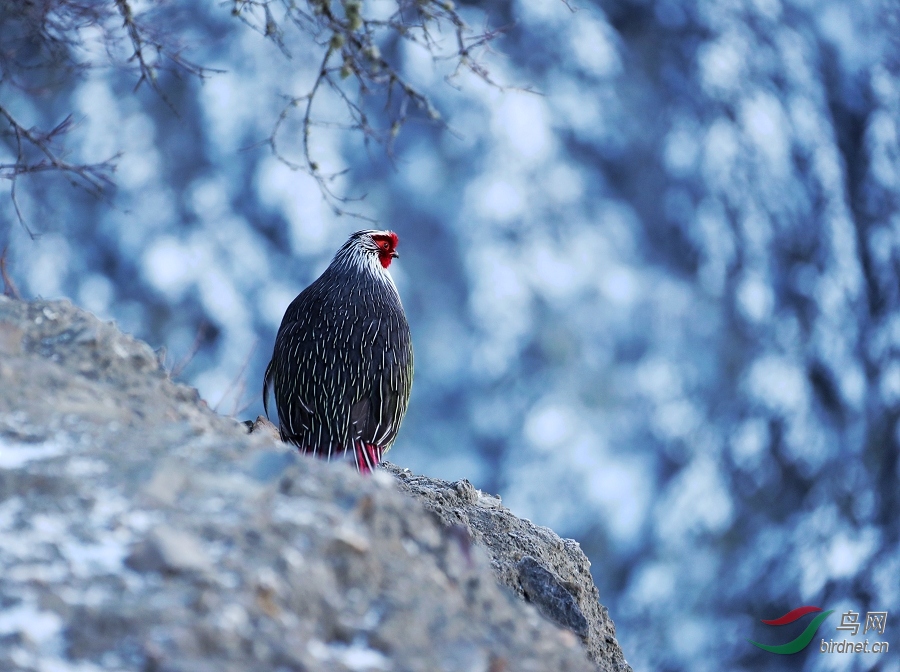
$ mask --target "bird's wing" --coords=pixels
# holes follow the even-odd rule
[[[396,323],[379,325],[378,334],[371,344],[372,354],[365,384],[361,386],[362,396],[351,405],[352,436],[356,439],[385,448],[389,447],[395,439],[407,407],[412,375],[412,352],[408,336],[408,328],[405,323]],[[404,329],[404,338],[399,339],[390,329]]]
[[[281,427],[282,438],[306,449],[315,451],[317,449],[316,438],[323,438],[313,436],[314,414],[311,402],[314,392],[311,386],[315,385],[317,361],[315,344],[303,341],[300,333],[302,324],[294,323],[281,325],[272,361],[267,369],[264,384],[264,395],[269,384],[273,384],[276,405]]]

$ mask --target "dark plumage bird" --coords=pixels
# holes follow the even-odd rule
[[[273,355],[265,374],[263,390],[265,412],[268,417],[268,389],[273,386],[282,439],[297,446],[300,451],[328,459],[352,459],[360,472],[369,472],[378,464],[395,439],[407,407],[413,376],[413,353],[408,323],[395,285],[387,269],[397,254],[398,235],[390,231],[362,230],[351,235],[323,274],[293,300],[285,314],[276,338]]]

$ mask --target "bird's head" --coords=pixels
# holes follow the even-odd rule
[[[353,244],[363,253],[377,258],[383,268],[388,269],[393,259],[399,257],[396,249],[398,242],[398,234],[388,230],[363,230],[353,234],[348,241],[348,245]]]

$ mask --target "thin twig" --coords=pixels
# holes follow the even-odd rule
[[[104,187],[111,186],[112,182],[107,173],[113,170],[111,163],[116,157],[112,157],[104,162],[93,164],[71,164],[53,150],[54,137],[71,128],[71,121],[69,117],[48,133],[42,133],[34,129],[27,128],[16,120],[4,106],[0,105],[0,116],[7,120],[10,130],[16,139],[17,149],[17,158],[15,164],[0,164],[0,177],[11,179],[23,174],[53,170],[76,176],[98,193],[102,191]],[[23,140],[27,141],[28,145],[45,158],[30,163],[26,158]]]
[[[21,299],[21,295],[16,285],[10,277],[8,272],[7,259],[8,246],[6,246],[0,254],[0,279],[2,279],[4,286],[3,294],[8,297],[19,300]]]
[[[199,351],[200,348],[207,331],[207,325],[204,321],[198,325],[197,333],[191,347],[184,357],[175,364],[173,366],[169,377],[174,379],[180,376],[180,375],[190,363]]]
[[[113,65],[132,64],[137,74],[136,89],[145,82],[174,110],[160,84],[159,75],[163,70],[178,76],[183,73],[202,79],[218,71],[198,65],[187,59],[176,41],[177,31],[172,30],[172,23],[158,19],[161,3],[153,3],[144,11],[135,14],[132,0],[97,1],[93,0],[42,0],[38,2],[4,2],[2,11],[6,38],[0,50],[0,82],[5,90],[16,89],[27,99],[34,99],[56,89],[68,89],[72,79],[98,65],[90,58],[94,41],[99,39]],[[27,126],[19,121],[6,105],[0,105],[0,133],[15,158],[7,163],[0,163],[0,177],[10,180],[10,194],[17,219],[33,239],[35,234],[28,225],[18,198],[16,183],[21,176],[52,172],[62,173],[71,184],[105,200],[107,189],[113,185],[112,176],[118,154],[98,163],[80,163],[67,158],[65,139],[74,126],[71,114],[50,130]],[[130,45],[131,55],[123,61],[120,45],[124,42]]]
[[[324,174],[309,144],[313,128],[343,126],[361,133],[367,150],[371,141],[384,145],[389,158],[393,158],[394,144],[404,125],[415,117],[448,128],[429,97],[412,85],[381,52],[378,45],[396,37],[416,43],[429,50],[435,60],[454,59],[457,65],[450,79],[466,69],[492,86],[500,88],[475,52],[487,49],[489,43],[504,32],[505,28],[475,32],[468,27],[450,0],[397,0],[396,11],[386,19],[368,19],[363,14],[361,0],[307,0],[307,12],[297,0],[232,0],[232,13],[258,33],[273,41],[280,50],[287,55],[285,26],[290,26],[315,40],[323,49],[318,70],[310,89],[302,95],[287,97],[288,103],[280,112],[268,140],[273,155],[293,170],[303,170],[315,179],[325,200],[336,214],[357,215],[344,209],[345,204],[358,200],[334,193],[332,183],[339,174]],[[342,101],[350,119],[350,124],[337,125],[334,121],[319,121],[314,117],[315,102],[325,87]],[[288,157],[279,147],[278,136],[294,109],[302,107],[299,122],[302,135],[299,161]],[[382,130],[373,124],[367,110],[369,101],[381,97],[388,124]],[[455,46],[445,48],[438,36],[445,27],[449,28]],[[356,89],[358,100],[351,97],[351,84]],[[275,8],[280,8],[280,18],[275,15]]]
[[[57,172],[65,175],[73,186],[82,188],[101,199],[105,190],[113,185],[111,177],[118,154],[102,162],[78,164],[67,161],[57,147],[58,139],[72,129],[73,123],[71,114],[49,131],[42,131],[24,126],[4,106],[0,105],[0,121],[5,120],[7,127],[5,132],[0,131],[0,135],[10,135],[14,138],[16,156],[13,163],[0,163],[0,177],[10,181],[10,197],[17,219],[31,238],[35,239],[36,235],[28,225],[18,199],[17,183],[20,176],[48,172]]]
[[[214,412],[218,412],[218,408],[224,401],[234,388],[240,383],[239,392],[235,399],[233,417],[236,413],[236,409],[246,390],[246,384],[245,373],[254,352],[258,343],[258,338],[253,344],[236,376],[232,380],[213,409]]]
[[[159,83],[159,72],[165,57],[179,69],[203,80],[212,73],[220,73],[224,71],[203,67],[184,58],[180,52],[171,47],[136,19],[128,0],[115,0],[116,7],[123,20],[123,24],[133,49],[133,54],[130,60],[136,62],[140,76],[134,87],[135,92],[145,81],[175,115],[179,116],[175,107]],[[147,59],[146,52],[148,48],[156,52],[156,59],[152,62]]]

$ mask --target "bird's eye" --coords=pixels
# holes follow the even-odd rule
[[[384,250],[388,250],[389,249],[389,245],[387,241],[381,243],[381,245]]]

